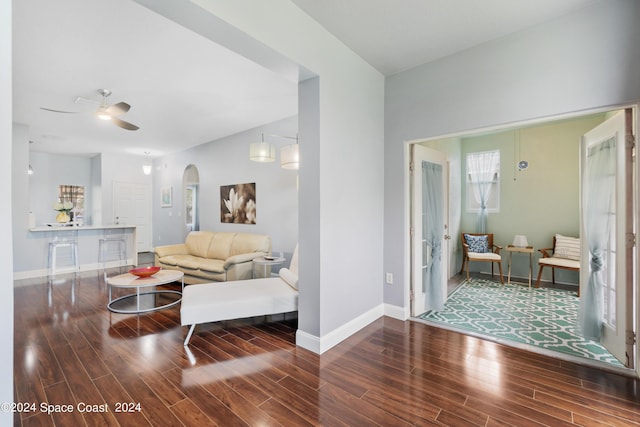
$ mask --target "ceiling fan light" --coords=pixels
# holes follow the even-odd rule
[[[111,120],[112,116],[107,113],[103,111],[98,111],[96,114],[96,115],[99,119],[107,121],[107,120]]]
[[[291,144],[281,148],[280,156],[281,160],[281,167],[284,169],[299,170],[299,144]]]

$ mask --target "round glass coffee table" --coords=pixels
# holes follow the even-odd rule
[[[148,277],[139,277],[130,273],[121,274],[107,279],[109,301],[106,307],[111,311],[116,313],[131,314],[136,314],[154,311],[168,308],[178,304],[181,300],[184,287],[183,273],[175,270],[165,270],[163,269]],[[113,299],[112,294],[113,288],[125,288],[135,290],[135,292]],[[164,289],[154,289],[158,286],[178,281],[181,281],[181,291]],[[135,298],[135,304],[129,301]],[[160,301],[165,298],[168,301]]]

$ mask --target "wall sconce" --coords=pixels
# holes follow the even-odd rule
[[[274,145],[269,143],[264,143],[264,134],[262,134],[262,141],[257,143],[250,144],[250,160],[258,162],[271,162],[275,161],[276,156],[275,149]]]
[[[281,148],[281,153],[280,151],[281,159],[281,167],[284,169],[299,170],[299,151],[298,136],[295,137],[296,142],[295,144],[287,145]],[[294,137],[287,137],[292,139]]]
[[[150,175],[152,170],[152,163],[150,158],[149,157],[150,152],[145,152],[145,156],[146,156],[145,160],[142,166],[143,173],[146,175]]]
[[[28,175],[33,175],[34,173],[34,171],[31,165],[29,163],[28,168]]]

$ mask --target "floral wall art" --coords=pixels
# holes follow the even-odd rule
[[[220,215],[222,223],[231,223],[256,224],[256,183],[246,183],[244,184],[239,184],[223,186],[220,187]]]

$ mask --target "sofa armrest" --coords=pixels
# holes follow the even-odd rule
[[[170,255],[185,255],[189,254],[186,246],[183,242],[182,244],[178,244],[161,246],[155,247],[154,251],[157,257],[161,258]]]
[[[234,264],[238,264],[242,263],[249,262],[256,258],[268,255],[267,253],[263,252],[250,252],[252,253],[238,254],[230,257],[225,260],[224,267],[225,270]]]

